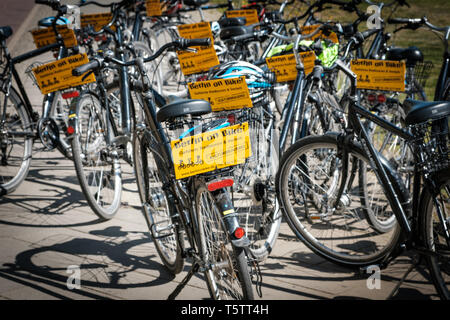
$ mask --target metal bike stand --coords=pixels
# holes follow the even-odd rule
[[[393,298],[393,297],[398,291],[400,287],[406,279],[407,277],[411,272],[414,269],[421,263],[422,259],[420,258],[416,259],[413,259],[413,261],[412,263],[401,279],[399,281],[387,298],[386,300],[389,300]]]
[[[182,290],[187,284],[194,274],[197,273],[200,267],[200,264],[197,262],[195,262],[192,266],[187,275],[186,276],[174,290],[169,296],[167,300],[174,300]]]

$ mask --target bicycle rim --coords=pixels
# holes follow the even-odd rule
[[[341,184],[341,162],[337,155],[337,145],[335,137],[321,136],[315,136],[302,139],[287,152],[280,165],[280,170],[277,179],[277,191],[283,211],[294,233],[312,250],[323,257],[337,263],[349,266],[363,266],[375,263],[386,256],[397,242],[400,233],[398,224],[388,232],[380,234],[368,222],[363,210],[371,210],[375,207],[381,207],[387,211],[390,207],[382,189],[373,172],[366,172],[369,196],[362,194],[357,171],[352,171],[362,166],[369,167],[369,162],[360,150],[350,150],[348,180],[346,184],[346,188],[337,206],[335,197]],[[365,204],[361,201],[366,197],[370,198]]]
[[[201,256],[206,268],[205,275],[209,291],[213,299],[218,300],[232,300],[253,299],[253,294],[247,261],[245,254],[242,248],[237,248],[232,245],[223,224],[220,211],[219,211],[211,194],[203,185],[197,189],[196,200]]]
[[[12,88],[9,97],[6,101],[6,109],[4,121],[2,120],[4,104],[0,109],[0,195],[2,195],[13,192],[22,182],[26,177],[29,169],[32,153],[33,138],[30,136],[33,130],[29,116],[16,92]],[[0,101],[4,102],[4,94],[0,91]],[[30,133],[27,137],[27,132]]]
[[[235,169],[235,184],[233,190],[233,203],[235,210],[239,215],[239,220],[240,226],[246,230],[246,234],[251,242],[249,248],[252,252],[255,258],[260,261],[265,259],[271,252],[275,244],[281,223],[281,215],[275,190],[275,176],[278,165],[278,149],[274,144],[275,137],[267,137],[264,128],[259,121],[250,123],[250,132],[252,151],[252,156],[247,159],[246,163]]]
[[[141,201],[143,205],[142,209],[151,233],[155,246],[160,257],[164,264],[172,273],[177,274],[183,269],[183,260],[181,256],[181,249],[178,243],[177,234],[177,229],[171,218],[169,202],[163,189],[163,184],[160,179],[158,167],[151,149],[151,136],[143,132],[136,132],[133,143],[134,157],[134,167],[138,189]]]
[[[76,172],[80,183],[81,188],[92,210],[102,219],[107,220],[112,218],[117,212],[120,206],[122,188],[121,169],[118,155],[116,151],[108,147],[106,141],[106,135],[109,134],[106,126],[105,111],[101,106],[99,100],[92,94],[85,94],[75,101],[77,113],[76,129],[72,141],[72,148]]]
[[[435,197],[426,189],[423,198],[421,211],[423,215],[422,233],[424,237],[426,248],[438,255],[434,256],[426,255],[431,277],[439,296],[444,300],[450,300],[450,239],[446,238],[442,222],[445,221],[447,230],[450,228],[450,180],[441,183],[439,188],[440,192]],[[437,207],[438,205],[443,219],[441,220],[438,215]]]

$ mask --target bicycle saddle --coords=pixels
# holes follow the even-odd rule
[[[13,32],[11,27],[9,26],[2,26],[4,27],[0,27],[0,40],[5,40],[12,35]]]
[[[423,54],[420,50],[420,49],[414,46],[406,48],[397,48],[393,47],[389,48],[386,55],[386,59],[389,60],[393,60],[397,61],[406,60],[406,65],[409,66],[413,66],[418,62],[422,62],[424,58]]]
[[[198,116],[210,113],[212,112],[211,106],[209,102],[204,100],[190,99],[179,99],[162,107],[157,113],[157,121],[161,122],[173,120],[174,118],[187,115]]]
[[[184,0],[183,3],[188,6],[191,6],[200,7],[200,6],[209,2],[209,0]]]
[[[408,99],[407,98],[404,102],[405,111],[409,111],[406,116],[405,121],[406,125],[411,125],[421,123],[428,120],[433,120],[441,118],[450,115],[450,101],[438,101],[426,102]]]
[[[221,28],[225,28],[235,26],[244,26],[246,23],[246,17],[234,17],[230,18],[223,18],[218,21],[219,24]]]
[[[228,27],[221,29],[220,36],[221,40],[227,40],[233,37],[246,34],[253,33],[253,29],[252,27],[242,26],[230,26],[232,27]]]

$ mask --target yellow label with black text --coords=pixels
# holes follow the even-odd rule
[[[405,91],[405,75],[406,69],[405,62],[383,60],[363,59],[356,59],[351,61],[351,70],[357,75],[357,89],[364,89],[401,92]]]
[[[250,9],[246,10],[244,9],[242,10],[230,10],[226,11],[226,17],[228,18],[241,17],[245,17],[246,19],[246,25],[250,25],[259,23],[259,19],[258,17],[257,10],[255,9]]]
[[[297,75],[296,59],[294,54],[287,54],[289,55],[274,56],[276,57],[266,58],[266,63],[271,71],[275,73],[277,82],[282,82],[293,81],[296,79]],[[316,57],[314,51],[308,51],[306,52],[301,52],[300,54],[304,67],[305,75],[311,73],[315,65]]]
[[[336,33],[332,32],[329,33],[331,34],[325,35],[322,30],[317,33],[317,34],[310,38],[307,39],[309,40],[313,40],[319,37],[321,37],[323,39],[328,39],[332,41],[334,43],[339,43],[338,37],[337,37]],[[301,27],[300,31],[302,35],[307,35],[312,33],[321,25],[312,25],[308,26],[305,26]]]
[[[37,48],[40,48],[52,44],[56,43],[56,37],[53,28],[49,27],[50,28],[39,29],[35,29],[31,31],[32,36],[35,44]],[[69,48],[73,47],[77,45],[77,40],[75,35],[74,30],[70,29],[65,25],[57,26],[58,33],[62,36],[64,43],[65,47]]]
[[[171,147],[176,179],[180,179],[243,163],[251,154],[251,150],[249,134],[249,127],[247,122],[240,124],[191,136],[186,137],[182,139],[171,141]]]
[[[211,38],[211,45],[206,47],[196,46],[198,47],[192,47],[197,50],[197,52],[177,51],[177,53],[181,69],[184,75],[189,75],[207,71],[212,67],[218,65],[219,61],[213,45],[213,37],[209,22],[202,22],[198,23],[181,25],[177,26],[180,37],[188,39],[194,39]]]
[[[83,28],[89,26],[89,25],[93,27],[95,31],[99,31],[100,30],[105,26],[110,23],[113,17],[111,13],[96,13],[94,14],[82,14],[80,17],[81,27]],[[110,29],[115,30],[115,26],[113,24]]]
[[[253,106],[246,81],[244,76],[226,79],[221,79],[202,81],[187,84],[191,99],[197,99],[206,100],[210,102],[213,111],[232,110],[236,109],[249,108]]]
[[[84,75],[78,77],[72,76],[72,70],[77,67],[85,64],[89,62],[88,56],[84,53],[71,56],[37,67],[32,70],[42,94],[47,94],[51,92],[62,90],[69,88],[96,81],[94,74],[90,74],[86,79],[82,80]]]
[[[162,14],[162,5],[164,4],[159,1],[161,0],[146,0],[146,10],[147,16],[161,16]]]

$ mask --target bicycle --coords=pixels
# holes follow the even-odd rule
[[[104,67],[105,62],[125,66],[136,66],[139,70],[142,86],[139,94],[143,101],[144,118],[138,125],[133,141],[136,180],[142,203],[142,209],[159,255],[165,266],[173,273],[179,273],[182,269],[184,257],[194,258],[193,266],[186,277],[169,298],[173,299],[197,270],[204,272],[211,297],[217,299],[231,294],[231,298],[252,299],[253,294],[245,249],[248,241],[243,230],[239,226],[227,187],[231,182],[227,179],[212,180],[221,173],[226,175],[227,169],[215,171],[186,178],[175,179],[175,165],[169,139],[174,136],[169,131],[183,128],[187,124],[191,129],[187,133],[197,131],[192,128],[193,121],[211,112],[211,107],[207,101],[199,100],[181,100],[164,106],[157,112],[152,98],[151,83],[143,62],[155,60],[167,49],[183,50],[191,46],[210,45],[210,39],[179,39],[164,45],[153,55],[144,59],[140,58],[124,62],[111,57],[97,58],[84,66],[74,69],[73,73],[80,75],[90,70]],[[200,132],[211,132],[224,122],[211,121],[201,122],[206,124],[200,127]],[[191,248],[185,248],[184,240],[185,234]]]
[[[142,116],[136,106],[142,102],[137,99],[133,99],[131,88],[135,86],[135,70],[130,70],[124,66],[114,68],[103,69],[100,74],[96,72],[97,84],[81,88],[79,96],[72,100],[70,107],[69,126],[75,168],[81,189],[90,207],[99,218],[105,221],[113,218],[120,208],[122,189],[121,167],[120,160],[122,159],[132,165],[132,143],[136,120]],[[146,57],[151,55],[152,51],[142,42],[125,42],[124,37],[126,22],[121,17],[121,10],[134,1],[125,0],[110,5],[112,12],[112,20],[98,31],[92,31],[88,33],[92,37],[106,33],[112,37],[114,46],[114,53],[107,48],[103,50],[103,55],[112,55],[125,62],[129,57]],[[158,78],[152,80],[155,90],[160,91],[160,83]],[[156,68],[152,63],[146,63],[147,70],[153,73]],[[155,91],[161,106],[165,103],[163,98]],[[110,28],[115,22],[116,32]],[[96,2],[85,2],[91,4]]]
[[[298,238],[315,253],[335,263],[352,268],[364,268],[377,263],[383,268],[407,249],[426,259],[434,285],[442,299],[449,299],[448,260],[448,247],[450,243],[448,220],[449,144],[448,118],[450,114],[450,103],[441,101],[431,102],[409,101],[411,108],[405,120],[408,129],[402,129],[365,109],[357,102],[356,75],[339,59],[334,66],[345,72],[351,81],[350,102],[348,108],[348,124],[342,133],[330,133],[320,136],[311,136],[301,139],[288,150],[281,161],[276,183],[280,203],[288,223]],[[414,158],[414,180],[412,197],[394,168],[374,147],[361,119],[368,120],[402,138],[412,147]],[[390,212],[397,217],[395,227],[384,233],[378,233],[367,223],[367,212],[375,209]],[[426,22],[427,26],[437,31],[444,31],[448,40],[450,27],[438,28]],[[376,205],[365,203],[370,190]],[[358,171],[363,171],[364,175],[357,175]],[[366,181],[358,181],[363,176]]]
[[[17,71],[15,65],[50,51],[56,51],[58,59],[68,56],[69,52],[78,52],[77,47],[71,48],[66,48],[62,37],[56,28],[58,20],[70,10],[70,6],[62,5],[57,1],[36,0],[36,3],[51,6],[57,13],[51,24],[55,34],[56,42],[22,54],[12,57],[5,42],[12,34],[12,28],[5,26],[0,28],[1,58],[0,84],[2,95],[2,103],[0,119],[0,150],[1,154],[0,193],[4,195],[13,192],[27,176],[32,156],[32,146],[35,139],[39,138],[46,150],[59,149],[64,156],[71,158],[70,142],[59,133],[66,131],[66,125],[63,119],[65,112],[60,105],[61,95],[58,91],[45,95],[43,103],[41,116],[34,111],[23,84]],[[17,85],[17,90],[12,84],[13,79]]]

